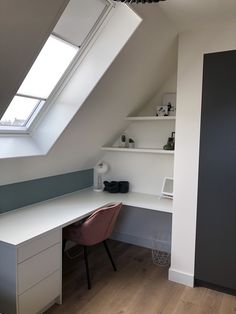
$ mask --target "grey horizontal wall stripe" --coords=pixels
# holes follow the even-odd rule
[[[68,193],[83,189],[89,187],[93,185],[93,169],[86,170],[70,173],[54,176],[37,179],[11,184],[0,186],[0,213],[3,213],[24,206],[42,201],[62,195]]]

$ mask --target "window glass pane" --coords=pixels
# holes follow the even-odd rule
[[[53,36],[50,36],[41,51],[17,93],[41,98],[47,98],[50,94],[69,65],[78,51],[78,47],[74,46],[63,41]]]
[[[7,109],[0,121],[0,126],[24,126],[27,121],[31,115],[32,113],[38,105],[40,101],[41,100],[17,96],[15,96],[10,104]]]

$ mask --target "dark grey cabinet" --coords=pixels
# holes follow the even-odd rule
[[[198,198],[197,223],[196,245],[195,268],[195,282],[204,285],[209,285],[213,287],[234,293],[236,292],[236,51],[223,52],[208,54],[204,56],[201,127],[200,146],[199,173]]]

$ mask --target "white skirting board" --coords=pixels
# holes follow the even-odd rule
[[[171,249],[171,245],[170,243],[166,241],[162,241],[157,239],[147,238],[140,237],[125,233],[115,232],[113,232],[112,236],[109,238],[123,242],[128,243],[139,246],[144,247],[151,249],[155,249],[163,251],[170,253]]]
[[[171,281],[186,285],[193,288],[194,286],[194,275],[187,273],[182,272],[171,268],[169,270],[169,274],[168,279]]]

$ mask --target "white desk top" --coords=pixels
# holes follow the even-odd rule
[[[2,241],[14,245],[20,245],[29,240],[51,230],[61,228],[85,217],[96,209],[107,203],[112,202],[121,201],[125,205],[127,205],[170,213],[172,212],[172,201],[168,199],[161,199],[157,196],[139,193],[130,192],[126,194],[113,194],[102,192],[95,192],[90,189],[86,189],[65,195],[59,197],[15,210],[0,215],[0,241]]]

